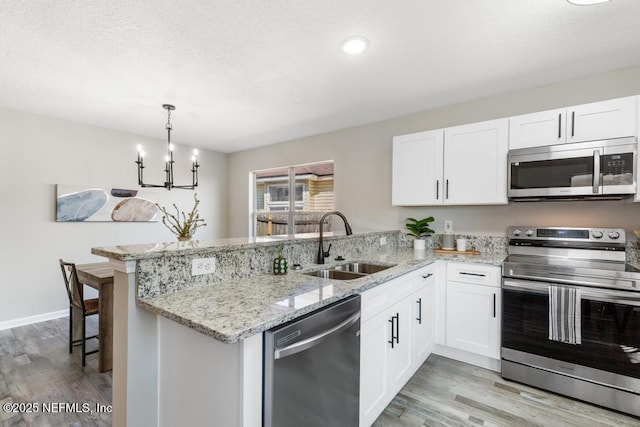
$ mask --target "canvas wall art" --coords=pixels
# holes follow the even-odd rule
[[[153,190],[144,190],[88,187],[58,184],[56,188],[56,221],[63,222],[139,222],[160,221],[161,215],[153,199]]]

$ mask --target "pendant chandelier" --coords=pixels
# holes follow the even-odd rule
[[[170,191],[172,188],[183,189],[195,189],[198,185],[198,170],[199,166],[197,159],[198,151],[194,149],[192,159],[192,185],[174,185],[173,168],[174,161],[173,156],[174,145],[171,142],[171,134],[172,126],[170,121],[171,113],[177,107],[169,104],[163,104],[162,107],[167,110],[168,116],[168,120],[166,125],[167,135],[167,154],[165,157],[165,180],[164,184],[148,184],[143,182],[143,170],[145,167],[143,161],[145,154],[141,145],[138,145],[138,156],[136,161],[138,172],[138,184],[142,187],[154,187],[165,188]]]

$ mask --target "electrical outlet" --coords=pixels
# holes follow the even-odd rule
[[[387,238],[385,237],[381,237],[380,240],[380,246],[386,245],[387,243]]]
[[[444,225],[444,231],[447,232],[452,232],[452,221],[450,220],[445,220]]]
[[[215,258],[211,257],[212,258],[201,258],[192,260],[192,276],[210,274],[214,272],[216,267],[215,262]]]

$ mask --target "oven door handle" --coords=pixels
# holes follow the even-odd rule
[[[606,302],[636,307],[640,307],[640,293],[636,292],[630,292],[611,290],[599,289],[580,287],[581,293],[581,298],[601,302]],[[504,279],[502,289],[527,291],[538,294],[548,294],[548,289],[551,284],[516,280],[510,280]]]
[[[519,271],[515,271],[512,269],[509,275],[515,277],[525,277],[531,279],[554,283],[571,285],[576,286],[600,286],[604,284],[608,284],[612,286],[625,286],[631,288],[636,288],[636,281],[622,278],[589,277],[581,276],[579,280],[574,280],[576,275],[569,273],[556,272],[544,275],[540,275],[532,271],[525,270]],[[522,275],[526,273],[526,277]]]
[[[532,282],[517,280],[511,280],[503,279],[502,288],[510,290],[521,290],[532,291],[535,293],[548,294],[549,284],[544,283]]]
[[[604,302],[637,307],[640,307],[640,294],[637,293],[621,292],[605,290],[593,290],[582,290],[581,293],[582,299],[588,299],[593,301]]]

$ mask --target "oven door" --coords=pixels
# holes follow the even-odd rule
[[[537,367],[565,375],[588,379],[636,393],[640,393],[640,293],[584,287],[580,287],[581,295],[581,344],[572,344],[551,340],[549,336],[549,287],[550,283],[505,278],[503,280],[502,359]]]

